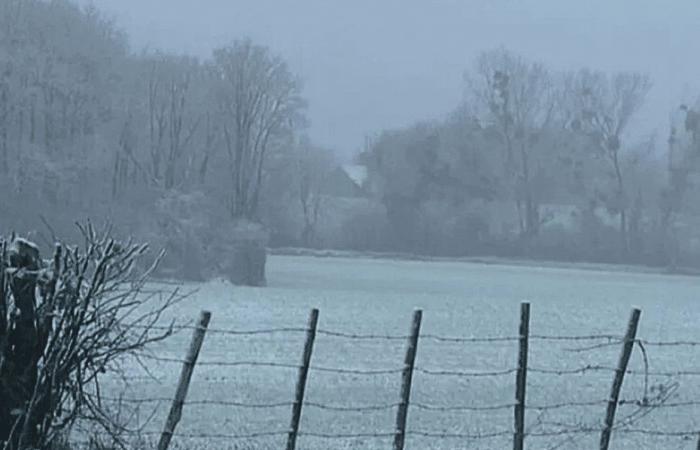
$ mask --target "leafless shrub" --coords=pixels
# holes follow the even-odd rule
[[[100,381],[105,374],[117,372],[126,358],[138,358],[149,344],[162,340],[172,334],[172,328],[154,330],[153,326],[160,320],[167,309],[183,297],[177,290],[169,293],[146,291],[144,287],[157,262],[145,269],[139,269],[139,262],[148,250],[148,245],[117,241],[111,237],[109,229],[99,231],[89,224],[79,226],[85,243],[74,247],[57,244],[52,262],[40,260],[38,248],[32,242],[14,237],[1,243],[0,302],[0,444],[4,450],[27,448],[47,449],[61,441],[76,422],[93,423],[118,442],[122,426],[101,401]]]

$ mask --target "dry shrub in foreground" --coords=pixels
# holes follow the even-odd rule
[[[26,240],[14,237],[0,242],[0,425],[0,450],[15,450],[27,448],[47,449],[57,444],[77,421],[92,423],[119,441],[120,427],[100,400],[100,379],[111,372],[118,372],[123,359],[139,356],[149,344],[165,339],[173,329],[153,329],[165,311],[183,296],[176,292],[145,292],[143,288],[159,259],[150,267],[142,269],[140,263],[148,249],[147,245],[117,241],[110,236],[109,230],[98,231],[89,223],[79,227],[85,242],[78,246],[56,245],[52,261],[42,261],[37,246]]]

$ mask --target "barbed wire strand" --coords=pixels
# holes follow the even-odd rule
[[[609,345],[613,345],[624,341],[624,336],[609,334],[570,335],[558,335],[530,334],[529,340],[575,341],[607,340],[609,343],[593,344],[592,349]],[[207,328],[207,333],[238,335],[253,335],[283,333],[305,333],[309,329],[304,327],[278,327],[274,328],[247,330],[240,330],[229,328]],[[434,334],[420,334],[421,339],[449,342],[489,342],[518,341],[520,336],[492,336],[488,337],[460,336],[445,336]],[[410,337],[406,335],[363,334],[344,332],[322,329],[318,329],[317,334],[348,339],[371,340],[406,340]],[[642,339],[634,340],[648,346],[700,346],[700,341],[686,340],[664,341],[658,341]],[[139,325],[133,325],[134,329],[173,330],[195,330],[197,326],[190,324],[175,324],[171,325],[155,325],[151,326]]]
[[[414,371],[428,375],[439,376],[478,377],[505,376],[516,372],[518,368],[512,368],[500,370],[478,372],[474,371],[436,370],[417,367]],[[598,371],[613,372],[618,371],[616,367],[601,365],[589,365],[572,368],[549,369],[534,367],[528,368],[528,372],[533,373],[553,375],[572,375]],[[272,367],[290,369],[300,369],[298,364],[256,361],[211,361],[203,360],[196,365],[207,366],[234,367],[239,366],[262,367]],[[403,371],[405,367],[382,369],[349,369],[320,366],[310,366],[310,370],[341,374],[368,375],[382,375],[399,373]],[[700,369],[688,369],[673,371],[660,371],[628,369],[625,373],[629,375],[639,375],[665,377],[700,376]],[[142,358],[169,363],[188,363],[185,359],[147,355]]]
[[[434,334],[421,334],[419,338],[444,342],[491,342],[518,341],[520,336],[494,336],[486,337],[464,336],[445,336]],[[211,333],[237,335],[252,335],[282,333],[306,333],[308,329],[304,327],[279,327],[265,329],[243,330],[220,328],[208,328],[206,332]],[[533,334],[528,337],[532,340],[573,341],[606,340],[620,342],[624,340],[623,336],[606,334],[576,335],[555,335]],[[320,329],[316,329],[317,334],[348,339],[369,340],[407,340],[409,335],[362,334]],[[193,330],[198,328],[194,325],[171,325],[171,326],[158,325],[147,327],[156,330]],[[652,345],[700,345],[700,342],[693,342],[687,341],[650,343]],[[134,326],[140,328],[146,326]]]
[[[420,367],[415,367],[414,372],[432,376],[452,376],[468,378],[489,377],[495,377],[509,375],[517,372],[517,368],[508,369],[492,371],[483,371],[479,372],[471,371],[443,370],[433,370]]]
[[[293,401],[262,403],[250,403],[235,401],[201,399],[184,401],[184,405],[205,405],[234,407],[255,409],[288,407],[294,405]],[[510,403],[490,405],[478,405],[450,406],[434,405],[418,402],[410,402],[409,407],[430,411],[486,411],[510,409],[514,407],[516,403]],[[349,406],[340,406],[305,400],[304,405],[322,409],[338,411],[362,411],[387,410],[399,406],[400,402],[377,405]],[[548,404],[528,404],[525,408],[535,410],[551,410],[572,407],[595,406],[608,404],[610,400],[600,399],[601,400],[563,402]],[[620,399],[617,405],[624,406],[631,405],[643,407],[675,407],[700,406],[700,401],[694,400],[665,403],[651,402],[638,399]],[[165,397],[157,397],[136,399],[132,398],[102,397],[101,400],[116,403],[132,404],[163,403],[171,402],[173,398]]]

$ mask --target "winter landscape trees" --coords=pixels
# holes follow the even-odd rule
[[[322,247],[448,255],[488,255],[682,265],[695,264],[700,248],[672,245],[680,238],[692,243],[698,211],[694,210],[698,109],[692,101],[676,111],[669,142],[631,132],[652,82],[642,73],[603,73],[585,69],[564,73],[504,49],[486,50],[471,63],[465,59],[465,95],[443,119],[423,121],[380,133],[368,141],[350,168],[308,139],[302,81],[275,51],[246,38],[215,49],[209,58],[130,51],[126,35],[94,9],[83,10],[67,1],[0,1],[0,164],[3,214],[0,224],[4,229],[33,230],[41,244],[50,242],[36,211],[50,218],[57,234],[70,235],[76,216],[108,220],[119,230],[168,249],[162,270],[174,275],[201,278],[234,270],[246,261],[258,268],[265,245]],[[262,282],[251,267],[244,279],[253,284]],[[233,266],[223,255],[237,255]]]

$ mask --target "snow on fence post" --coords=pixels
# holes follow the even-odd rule
[[[167,450],[178,423],[180,421],[184,404],[195,365],[200,351],[211,316],[210,311],[201,311],[198,322],[193,334],[189,349],[186,357],[183,363],[177,388],[165,426],[160,438],[158,446],[158,450]]]
[[[401,397],[401,402],[399,403],[396,420],[396,427],[393,450],[403,450],[404,446],[407,420],[412,380],[419,337],[422,318],[422,310],[416,310],[414,312],[409,340],[404,363],[404,368],[402,374]]]
[[[514,417],[515,427],[513,445],[514,450],[523,450],[524,446],[525,432],[525,416],[526,384],[528,360],[529,329],[530,311],[530,302],[521,302],[519,333],[519,346],[518,363],[516,375],[516,403],[514,409]]]
[[[625,335],[622,349],[615,374],[607,407],[605,421],[600,440],[600,450],[608,450],[610,440],[617,406],[624,378],[632,351],[634,346],[641,311],[634,307],[630,317]]]
[[[305,390],[316,333],[319,313],[318,309],[312,309],[310,314],[305,344],[302,359],[302,364],[299,369],[299,374],[296,386],[295,399],[293,405],[291,422],[286,447],[287,450],[295,450],[296,443],[300,422]]]

